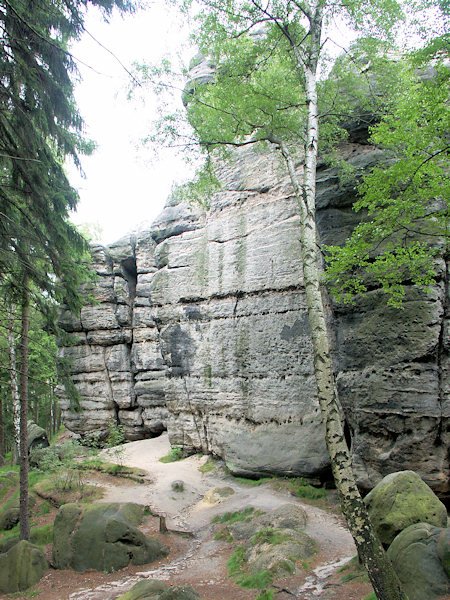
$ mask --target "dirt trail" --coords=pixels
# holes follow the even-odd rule
[[[287,493],[273,490],[268,483],[254,488],[238,483],[231,478],[212,473],[202,474],[198,468],[206,461],[206,457],[192,456],[174,463],[162,463],[158,460],[170,450],[167,433],[157,438],[126,444],[122,460],[123,464],[136,467],[148,473],[152,483],[141,485],[108,486],[102,502],[137,502],[151,507],[154,512],[165,515],[169,529],[188,531],[194,533],[182,556],[158,568],[139,572],[133,577],[118,579],[94,589],[80,591],[70,595],[70,600],[110,600],[123,593],[143,577],[157,578],[175,583],[192,585],[207,600],[225,600],[230,597],[244,600],[256,597],[254,591],[239,589],[238,594],[226,590],[229,585],[225,565],[229,547],[225,542],[213,540],[211,521],[215,515],[252,506],[266,511],[287,503],[298,504],[297,500]],[[313,506],[303,504],[308,516],[306,532],[316,540],[320,549],[320,565],[289,594],[277,594],[277,598],[294,598],[305,600],[321,597],[325,580],[328,574],[355,554],[353,540],[338,517]],[[210,488],[224,486],[233,488],[234,494],[220,504],[207,504],[201,500]],[[175,492],[170,485],[176,480],[181,480],[185,486],[182,492]],[[114,456],[110,454],[107,459],[114,461]]]

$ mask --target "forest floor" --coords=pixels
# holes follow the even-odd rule
[[[158,460],[171,450],[166,433],[160,437],[126,444],[121,456],[109,451],[102,451],[103,457],[109,461],[135,467],[146,473],[143,484],[101,473],[89,474],[89,482],[104,489],[100,502],[136,502],[149,507],[153,516],[147,516],[141,528],[148,535],[159,538],[169,549],[168,557],[152,565],[135,566],[111,573],[103,573],[90,570],[82,573],[49,569],[40,582],[25,592],[0,596],[0,600],[37,598],[41,600],[114,600],[143,578],[163,580],[170,585],[191,585],[204,600],[254,600],[259,592],[240,587],[228,576],[226,564],[237,544],[214,539],[217,528],[211,521],[215,516],[252,506],[256,509],[269,510],[285,504],[301,504],[308,514],[308,521],[305,530],[317,543],[318,552],[300,574],[274,582],[275,600],[362,600],[370,593],[371,587],[365,574],[351,566],[343,566],[356,554],[353,541],[338,511],[332,491],[328,499],[309,502],[292,496],[282,480],[275,479],[256,486],[226,474],[223,468],[211,466],[211,470],[200,469],[207,460],[206,456],[195,455],[176,462],[163,463]],[[202,499],[209,489],[226,486],[234,489],[233,494],[217,504],[207,503]],[[34,525],[45,525],[54,519],[55,509],[44,515],[39,515],[39,502],[33,516]],[[169,533],[160,533],[160,516],[165,517]],[[175,481],[183,481],[183,491],[174,491],[171,484]],[[51,544],[45,547],[47,557],[51,562]]]

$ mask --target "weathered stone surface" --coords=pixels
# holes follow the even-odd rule
[[[106,427],[99,422],[104,415],[122,420],[129,440],[157,434],[167,427],[172,445],[182,446],[186,452],[205,451],[223,457],[233,472],[249,476],[272,473],[325,477],[329,466],[317,399],[298,239],[298,211],[289,181],[275,154],[256,154],[249,148],[235,154],[234,163],[218,168],[223,189],[214,196],[209,213],[170,201],[155,223],[107,248],[94,247],[93,268],[98,272],[98,305],[84,308],[80,319],[63,313],[61,321],[79,345],[64,349],[86,412],[70,412],[68,399],[60,393],[65,424],[84,436]],[[334,339],[337,382],[359,486],[369,490],[386,475],[409,467],[440,494],[448,491],[448,419],[450,415],[449,341],[445,268],[440,261],[438,281],[429,295],[409,287],[403,311],[387,307],[381,290],[371,289],[354,308],[330,306],[330,330]],[[354,185],[341,185],[337,169],[321,162],[317,174],[317,215],[322,243],[334,244],[342,242],[360,218],[350,209],[355,197]],[[341,156],[362,173],[378,163],[382,155],[368,144],[354,141],[342,145]]]
[[[445,527],[447,523],[447,512],[445,506],[439,500],[426,483],[424,483],[418,475],[412,471],[404,471],[390,474],[383,478],[365,498],[365,502],[368,508],[369,515],[379,539],[387,547],[399,533],[411,525],[422,522],[439,527]]]
[[[54,524],[53,559],[54,566],[59,569],[71,568],[80,572],[91,569],[110,572],[132,564],[137,565],[148,563],[167,555],[167,551],[160,542],[145,536],[136,526],[141,523],[143,507],[133,504],[100,503],[85,506],[74,504],[66,504],[59,509]]]
[[[444,531],[427,523],[419,523],[410,526],[404,530],[394,539],[387,552],[387,556],[391,561],[405,592],[410,600],[431,600],[441,597],[450,592],[449,580],[437,552],[437,540]]]
[[[41,427],[34,423],[30,421],[27,424],[27,445],[29,453],[38,448],[43,448],[49,446],[49,444],[46,431]]]
[[[41,551],[27,541],[21,540],[13,545],[6,553],[0,553],[0,592],[9,594],[27,589],[39,581],[44,574],[48,567],[48,563]]]

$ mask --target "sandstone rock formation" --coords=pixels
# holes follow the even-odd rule
[[[107,436],[109,420],[123,424],[129,440],[155,435],[167,428],[172,444],[182,447],[186,453],[200,451],[221,456],[233,472],[249,476],[273,473],[312,476],[325,474],[329,466],[316,394],[297,233],[298,215],[289,181],[275,155],[240,150],[231,166],[221,168],[222,191],[217,193],[208,212],[169,203],[154,224],[107,247],[94,246],[92,267],[99,275],[93,292],[99,303],[83,308],[79,317],[63,312],[62,321],[74,344],[60,350],[71,363],[72,379],[80,395],[81,412],[74,411],[63,390],[59,390],[65,425],[85,438]],[[330,323],[335,339],[335,362],[337,381],[358,481],[369,490],[387,473],[412,468],[436,491],[448,490],[447,465],[449,398],[448,357],[449,339],[446,312],[446,265],[439,262],[439,281],[429,295],[410,287],[403,311],[386,307],[381,290],[371,289],[355,307],[330,306]],[[353,186],[340,184],[337,170],[323,163],[318,168],[317,210],[322,244],[342,242],[358,218],[350,209],[356,195]],[[379,161],[379,152],[365,143],[358,127],[356,136],[341,147],[341,155],[361,173]]]

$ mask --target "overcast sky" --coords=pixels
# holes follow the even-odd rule
[[[72,54],[91,69],[78,62],[82,80],[77,86],[75,95],[78,106],[86,124],[86,135],[97,142],[98,147],[94,155],[81,159],[86,176],[83,180],[73,168],[69,168],[71,183],[79,190],[80,200],[77,212],[72,219],[75,223],[99,224],[102,230],[102,243],[111,243],[146,221],[152,221],[161,211],[174,181],[182,181],[188,174],[180,157],[166,154],[159,162],[150,157],[150,153],[139,145],[139,140],[149,132],[150,123],[154,115],[154,101],[149,93],[145,103],[126,100],[130,79],[126,72],[112,56],[88,35],[84,34],[83,39],[72,47]],[[186,47],[187,31],[176,12],[162,0],[157,0],[147,10],[123,18],[116,14],[108,24],[103,22],[97,11],[90,9],[86,22],[86,29],[104,46],[113,53],[131,70],[132,62],[145,60],[156,62],[165,55],[179,51],[184,52],[188,61],[193,52]],[[174,103],[181,103],[181,98],[174,94]]]

